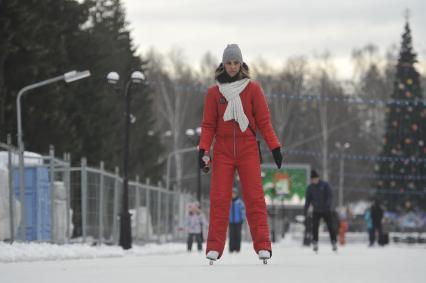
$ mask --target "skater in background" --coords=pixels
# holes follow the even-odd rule
[[[213,261],[221,257],[225,245],[235,172],[237,169],[242,187],[242,195],[245,205],[247,219],[253,241],[253,246],[260,259],[265,260],[272,256],[272,251],[267,218],[267,211],[264,197],[261,176],[259,150],[255,132],[259,130],[272,154],[277,167],[280,168],[282,163],[281,145],[272,126],[267,102],[260,85],[256,82],[250,79],[248,66],[244,63],[241,51],[238,45],[230,44],[224,50],[221,63],[215,72],[216,85],[210,87],[205,100],[201,134],[199,146],[199,163],[202,170],[207,164],[203,157],[210,157],[210,148],[214,139],[210,197],[210,223],[207,242],[207,258]]]
[[[380,205],[380,201],[377,199],[375,199],[373,204],[371,208],[371,216],[373,225],[372,244],[373,245],[374,245],[376,238],[376,233],[377,233],[379,245],[383,245],[383,235],[382,226],[383,210]]]
[[[338,224],[339,225],[335,227],[338,227],[339,235],[339,244],[342,246],[346,244],[346,232],[348,231],[349,227],[349,220],[352,214],[349,208],[350,207],[342,207],[339,211],[339,213],[338,218],[339,216]]]
[[[306,190],[304,212],[306,218],[307,213],[311,203],[313,207],[313,232],[312,230],[313,238],[313,247],[314,251],[318,251],[318,242],[319,224],[321,217],[326,222],[327,228],[329,232],[333,251],[337,251],[336,239],[336,235],[335,228],[333,224],[331,205],[332,203],[332,193],[329,185],[327,182],[320,180],[318,173],[314,170],[311,171],[311,183]]]
[[[189,208],[189,212],[186,221],[186,229],[188,234],[187,243],[187,248],[188,252],[191,252],[192,248],[193,241],[195,240],[197,244],[198,251],[202,251],[202,244],[203,240],[202,237],[202,233],[203,225],[207,225],[207,221],[201,212],[197,204],[190,204]]]
[[[238,194],[238,190],[235,186],[232,191],[232,200],[231,207],[229,215],[229,250],[232,254],[232,252],[240,252],[241,242],[242,236],[241,238],[242,226],[245,219],[245,209],[243,201],[239,198]]]
[[[369,247],[373,246],[374,242],[374,236],[373,223],[371,213],[371,208],[369,207],[365,210],[364,215],[364,219],[366,223],[367,230],[369,238]]]

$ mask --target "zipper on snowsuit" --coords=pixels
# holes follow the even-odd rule
[[[236,140],[235,127],[236,121],[234,121],[233,126],[233,143],[234,149],[233,147],[234,153],[234,159],[236,159]]]

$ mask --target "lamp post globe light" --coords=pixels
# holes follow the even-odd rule
[[[195,133],[194,129],[188,129],[185,131],[185,135],[187,135],[188,137],[192,137],[196,134]]]
[[[343,196],[344,176],[344,151],[350,148],[350,143],[346,142],[344,143],[338,142],[337,141],[335,145],[338,150],[339,150],[340,154],[340,164],[339,183],[338,203],[338,205],[341,209],[343,206],[344,200]]]
[[[130,113],[131,99],[132,92],[130,90],[131,84],[145,84],[145,77],[141,71],[134,71],[124,86],[125,116],[124,122],[123,157],[123,182],[122,207],[120,215],[120,226],[119,245],[124,249],[130,249],[132,245],[131,220],[131,216],[129,212],[129,200],[128,185],[129,181],[128,174],[129,144],[130,138],[130,124],[136,121],[135,117]],[[120,75],[116,72],[110,72],[107,76],[107,82],[112,85],[115,85],[115,90],[118,92],[123,89],[118,86],[120,79]]]
[[[109,74],[108,72],[107,78],[107,82],[114,85],[118,83],[120,78],[119,74],[116,72],[110,72]]]
[[[41,87],[55,82],[62,81],[69,83],[82,79],[86,78],[90,76],[90,71],[87,70],[83,71],[76,71],[74,70],[58,76],[45,80],[26,86],[19,91],[16,99],[17,107],[17,140],[18,144],[19,166],[19,191],[21,207],[21,213],[20,236],[21,240],[25,241],[26,237],[25,229],[26,231],[26,209],[25,205],[24,172],[24,150],[23,134],[21,114],[21,99],[23,95],[27,93],[27,91]],[[52,213],[52,220],[53,218],[53,211]]]

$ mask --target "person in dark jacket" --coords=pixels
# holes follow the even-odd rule
[[[313,247],[314,251],[318,251],[318,242],[319,222],[322,217],[326,223],[330,236],[333,251],[337,251],[336,238],[336,232],[333,223],[332,212],[331,208],[332,200],[332,192],[330,187],[328,183],[324,181],[320,180],[318,173],[314,170],[311,171],[311,183],[306,190],[304,212],[306,218],[308,210],[312,203],[313,209]]]
[[[380,203],[378,199],[375,199],[375,200],[371,208],[371,217],[373,226],[372,237],[372,242],[371,240],[372,245],[374,245],[376,237],[376,231],[378,235],[378,241],[379,245],[383,245],[383,240],[382,242],[383,237],[382,224],[383,213],[383,209],[381,208]]]
[[[232,202],[230,210],[229,219],[229,250],[232,254],[232,252],[240,252],[241,242],[241,237],[242,225],[245,219],[245,209],[243,201],[239,198],[238,193],[238,189],[234,187],[232,193]]]

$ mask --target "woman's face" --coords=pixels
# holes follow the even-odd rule
[[[239,73],[241,67],[241,63],[239,61],[235,60],[232,60],[228,61],[224,64],[225,68],[225,70],[230,77],[233,77]]]

